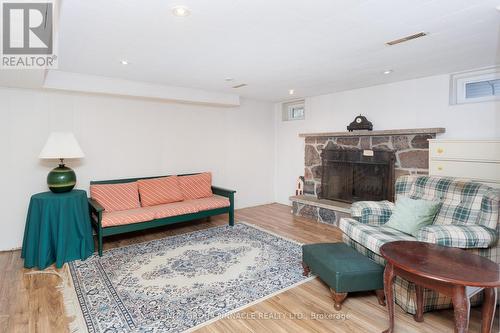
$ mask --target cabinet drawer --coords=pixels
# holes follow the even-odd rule
[[[481,142],[465,141],[448,142],[444,141],[430,141],[429,149],[430,159],[460,159],[472,161],[480,161],[484,160],[491,161],[500,161],[500,141],[483,141]]]
[[[496,163],[466,162],[458,161],[431,160],[429,167],[429,175],[457,177],[477,180],[481,180],[487,182],[500,182],[500,164]]]

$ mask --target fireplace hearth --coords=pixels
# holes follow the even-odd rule
[[[386,150],[378,150],[348,149],[337,147],[324,149],[321,154],[321,167],[322,169],[321,190],[318,194],[318,199],[326,199],[350,203],[357,201],[368,200],[374,201],[387,200],[393,201],[395,153],[394,151]]]

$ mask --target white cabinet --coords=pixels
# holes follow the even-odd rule
[[[484,182],[496,187],[500,187],[500,140],[459,140],[431,139],[429,142],[429,174],[432,175],[457,177],[471,179],[477,181]]]

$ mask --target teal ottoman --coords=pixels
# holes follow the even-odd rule
[[[329,286],[334,302],[334,309],[341,310],[342,304],[349,292],[366,291],[375,290],[380,305],[385,306],[383,286],[383,276],[384,268],[367,257],[361,254],[349,246],[343,243],[319,243],[302,245],[304,275],[306,276],[311,272],[316,275]]]

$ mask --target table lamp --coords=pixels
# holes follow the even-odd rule
[[[48,186],[51,191],[55,193],[61,193],[71,191],[76,184],[76,173],[70,168],[65,166],[64,159],[70,159],[83,158],[84,154],[72,132],[52,132],[49,137],[39,156],[40,159],[59,159],[60,163],[59,166],[55,168],[48,174],[47,179]]]

